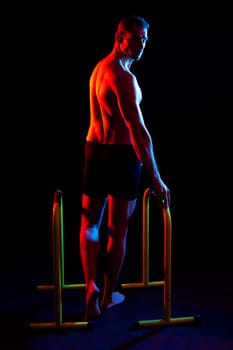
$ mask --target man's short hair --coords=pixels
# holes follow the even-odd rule
[[[150,28],[150,24],[143,18],[139,16],[135,15],[126,15],[128,16],[124,16],[119,22],[117,28],[117,32],[123,32],[125,31],[130,32],[133,26],[140,27],[145,28],[143,29],[148,29]]]

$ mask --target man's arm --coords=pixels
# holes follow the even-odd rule
[[[155,158],[152,139],[150,133],[146,127],[140,106],[141,97],[141,93],[137,83],[136,78],[128,74],[124,78],[124,82],[122,82],[122,86],[118,86],[118,102],[121,113],[129,129],[131,140],[138,158],[140,159],[144,166],[149,178],[150,178],[152,186],[155,191],[157,195],[159,200],[166,199],[168,207],[170,203],[170,197],[169,190],[162,180],[159,172],[157,163]]]

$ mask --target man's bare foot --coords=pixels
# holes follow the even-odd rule
[[[86,307],[85,320],[87,321],[92,320],[92,321],[96,320],[99,315],[100,317],[101,311],[99,305],[99,290],[95,284],[92,284],[87,292],[86,299]]]
[[[102,310],[106,310],[112,308],[112,307],[117,305],[123,302],[124,302],[125,298],[126,297],[122,294],[118,292],[113,292],[110,300],[103,300],[101,304],[101,308]]]

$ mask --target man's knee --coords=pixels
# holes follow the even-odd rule
[[[95,242],[99,241],[99,233],[98,229],[96,225],[94,225],[85,229],[81,230],[81,237],[85,238],[87,240]]]

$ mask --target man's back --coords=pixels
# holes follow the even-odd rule
[[[87,140],[108,144],[131,144],[130,134],[124,112],[129,108],[128,105],[137,103],[137,98],[141,99],[141,93],[139,87],[133,74],[123,67],[120,60],[114,52],[112,52],[98,63],[93,72],[90,79],[90,126],[87,137]],[[137,91],[137,95],[129,93],[132,91]],[[123,102],[125,110],[120,109]]]

